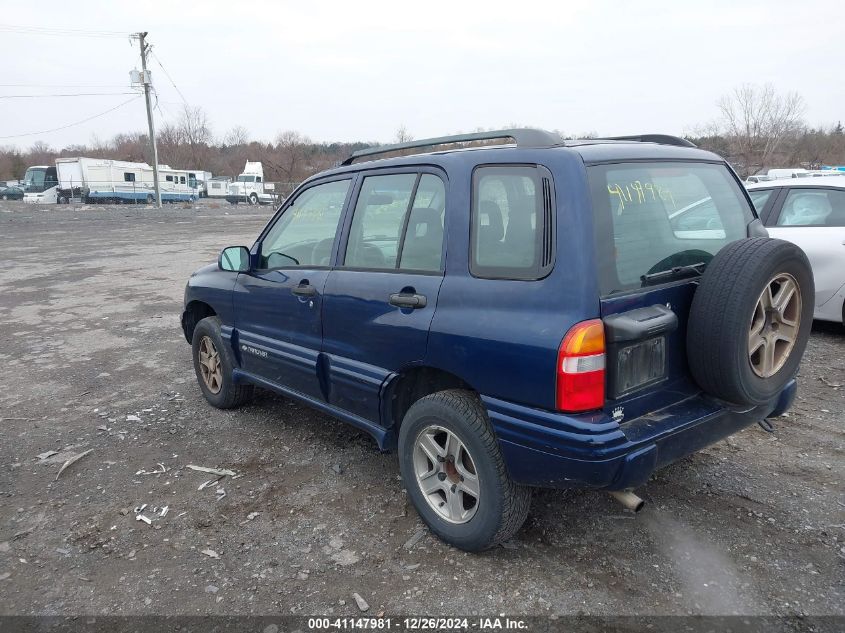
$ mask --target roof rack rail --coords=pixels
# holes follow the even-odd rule
[[[609,137],[604,137],[596,140],[620,140],[642,142],[648,142],[667,145],[671,145],[683,147],[697,147],[695,144],[688,140],[680,137],[662,134],[644,134],[640,135],[621,136]]]
[[[408,149],[430,147],[445,144],[509,138],[513,138],[516,142],[517,147],[525,147],[532,148],[547,147],[564,144],[564,140],[557,133],[533,128],[516,128],[461,134],[417,140],[395,144],[371,147],[356,151],[340,164],[344,166],[351,165],[353,161],[359,158]]]

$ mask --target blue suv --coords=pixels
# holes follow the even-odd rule
[[[396,450],[409,499],[434,533],[459,548],[476,552],[512,537],[528,515],[531,487],[585,487],[608,490],[632,510],[643,504],[631,490],[646,483],[653,471],[754,423],[782,414],[795,398],[797,368],[809,335],[815,292],[807,258],[796,245],[768,238],[742,185],[724,160],[682,139],[660,135],[567,141],[542,130],[513,129],[446,137],[360,150],[338,167],[309,178],[283,204],[252,245],[225,248],[216,263],[197,270],[187,284],[182,324],[203,395],[212,406],[231,409],[247,401],[257,385],[297,400],[369,432],[382,450]],[[359,161],[390,153],[405,156]]]

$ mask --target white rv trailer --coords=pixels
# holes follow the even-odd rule
[[[57,195],[59,202],[67,202],[74,199],[79,199],[85,202],[145,202],[151,205],[155,200],[153,170],[148,164],[104,159],[78,157],[56,159],[59,185]],[[166,165],[159,165],[159,173],[162,202],[192,201],[197,199],[198,195],[195,179],[191,178],[186,170],[175,170]]]
[[[200,197],[208,197],[208,184],[212,177],[212,172],[190,169],[187,170],[189,179],[193,179],[196,183],[197,195]]]
[[[216,176],[210,178],[207,182],[207,196],[211,198],[225,198],[228,194],[229,186],[232,180],[230,177],[224,176]]]

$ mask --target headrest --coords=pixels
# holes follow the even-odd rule
[[[504,227],[502,213],[497,203],[489,200],[481,200],[479,207],[479,234],[483,234],[485,240],[491,240],[500,241],[504,236]]]

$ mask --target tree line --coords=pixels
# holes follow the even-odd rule
[[[779,93],[770,83],[762,86],[747,84],[736,88],[721,98],[717,105],[719,116],[713,121],[699,127],[685,136],[698,146],[726,157],[743,178],[771,168],[800,166],[814,170],[822,165],[845,165],[845,132],[841,122],[819,127],[808,126],[804,120],[806,106],[802,97],[795,93]],[[162,126],[157,136],[160,163],[181,169],[207,170],[216,175],[237,176],[246,160],[262,161],[266,180],[280,183],[282,194],[309,176],[337,164],[355,150],[378,144],[373,142],[338,143],[315,142],[296,131],[283,131],[271,142],[253,140],[245,127],[236,126],[218,138],[214,137],[208,116],[202,108],[185,105],[176,119]],[[23,151],[15,146],[0,147],[0,180],[21,178],[29,165],[50,164],[58,157],[82,156],[151,163],[148,136],[140,132],[119,134],[105,142],[95,136],[89,144],[69,146],[58,150],[39,140]],[[413,137],[403,125],[390,142],[410,141]]]

